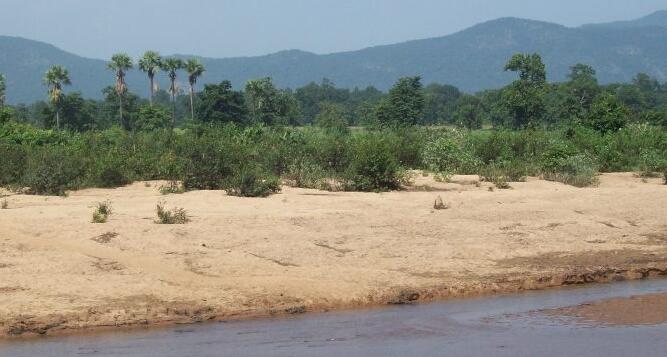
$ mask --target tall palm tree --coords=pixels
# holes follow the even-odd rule
[[[150,88],[150,93],[149,100],[151,107],[153,104],[153,100],[155,87],[154,78],[161,68],[162,64],[162,58],[158,52],[152,51],[147,51],[139,61],[138,61],[139,69],[147,74],[149,80]]]
[[[65,85],[70,85],[71,81],[69,77],[69,73],[67,69],[60,65],[53,65],[44,75],[43,82],[48,88],[49,99],[56,111],[56,129],[60,129],[59,108],[62,95],[62,87]]]
[[[188,74],[188,78],[190,87],[190,99],[191,119],[194,120],[194,86],[201,75],[205,72],[205,68],[203,64],[199,60],[195,59],[190,59],[185,63],[184,67]]]
[[[177,89],[176,87],[177,71],[183,68],[184,64],[182,60],[177,58],[172,57],[170,58],[166,58],[162,63],[162,70],[166,72],[170,80],[170,86],[169,90],[171,95],[172,107],[173,105],[172,111],[173,117],[172,122],[172,126],[175,126],[176,118],[176,95]]]
[[[111,70],[115,71],[116,77],[116,82],[115,89],[119,99],[119,108],[120,120],[121,126],[123,123],[123,98],[127,90],[127,86],[125,82],[125,77],[127,71],[133,68],[133,62],[130,56],[124,53],[120,53],[113,55],[110,62],[107,67]]]
[[[4,106],[5,98],[6,85],[5,82],[5,78],[3,74],[1,72],[0,74],[0,108],[1,110]]]

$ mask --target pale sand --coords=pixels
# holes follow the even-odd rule
[[[157,191],[158,183],[138,183],[119,189],[89,189],[71,193],[67,198],[14,195],[7,197],[9,209],[0,211],[0,335],[61,332],[72,329],[200,321],[356,307],[419,300],[426,301],[454,296],[542,288],[565,284],[644,277],[667,274],[667,187],[655,178],[645,182],[629,173],[602,175],[599,187],[582,189],[532,178],[524,183],[512,183],[513,189],[488,191],[489,183],[476,184],[469,177],[455,178],[458,183],[438,183],[427,177],[417,176],[412,190],[384,193],[348,193],[289,188],[266,199],[235,198],[218,191],[200,191],[164,196]],[[184,207],[193,217],[187,225],[155,225],[155,203],[164,199],[169,207]],[[96,202],[111,200],[114,212],[107,224],[91,224],[91,215]],[[446,210],[433,210],[433,203],[439,194],[450,207]]]

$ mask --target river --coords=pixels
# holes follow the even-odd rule
[[[439,303],[402,306],[343,312],[317,313],[283,318],[184,325],[161,329],[131,330],[72,336],[60,336],[0,342],[0,356],[32,357],[73,356],[291,356],[571,356],[667,356],[667,324],[620,326],[589,323],[570,318],[557,318],[540,310],[571,306],[598,300],[656,293],[667,293],[667,279],[557,289],[519,294],[456,300]]]

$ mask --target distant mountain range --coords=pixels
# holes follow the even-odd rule
[[[560,81],[565,79],[570,66],[577,63],[590,64],[595,68],[602,83],[630,81],[637,73],[644,72],[662,81],[667,80],[667,11],[661,11],[637,20],[589,25],[573,28],[550,23],[514,18],[503,18],[480,24],[451,35],[390,45],[372,47],[356,51],[319,55],[297,50],[284,51],[264,56],[219,59],[201,58],[208,69],[201,83],[219,82],[227,78],[239,89],[249,79],[271,76],[279,87],[298,87],[327,77],[340,87],[364,87],[372,85],[385,90],[402,76],[421,75],[426,83],[435,82],[451,84],[469,92],[500,87],[510,82],[515,76],[502,70],[505,62],[516,52],[539,52],[547,64],[549,81]],[[8,84],[7,97],[9,103],[26,103],[45,98],[45,89],[40,82],[43,74],[51,64],[62,64],[70,70],[73,85],[67,90],[76,90],[91,98],[100,98],[102,88],[113,83],[114,77],[102,60],[81,57],[64,51],[45,43],[21,38],[0,36],[0,72],[6,75]],[[142,95],[148,91],[144,74],[134,70],[128,76],[128,84],[131,90]],[[167,84],[163,74],[161,81]]]

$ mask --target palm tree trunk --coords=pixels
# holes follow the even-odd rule
[[[59,111],[56,107],[56,127],[58,131],[60,128]]]
[[[119,97],[119,106],[120,124],[122,128],[123,126],[123,107],[122,94],[120,94]]]
[[[150,85],[150,89],[149,102],[151,107],[153,106],[154,88],[154,76],[149,76]]]
[[[190,88],[190,98],[191,114],[191,118],[194,122],[194,89],[191,83]]]
[[[171,100],[172,98],[172,116],[173,114],[172,123],[172,128],[175,128],[176,120],[176,111],[175,92],[175,83],[176,82],[172,81]]]

